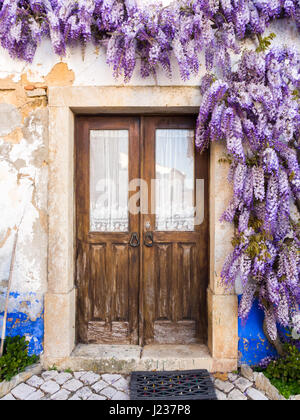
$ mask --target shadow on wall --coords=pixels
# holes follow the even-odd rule
[[[253,306],[246,324],[244,326],[239,318],[239,349],[240,363],[252,366],[256,365],[263,359],[268,356],[276,356],[277,353],[273,346],[269,343],[263,331],[263,325],[264,315],[263,311],[259,308],[258,301],[256,301]],[[239,302],[241,298],[239,295]]]

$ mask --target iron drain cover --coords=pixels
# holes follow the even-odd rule
[[[217,400],[217,399],[213,383],[207,370],[190,370],[188,371],[156,372],[133,372],[131,377],[130,390],[130,395],[132,400]]]

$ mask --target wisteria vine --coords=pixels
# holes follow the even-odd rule
[[[197,124],[196,144],[201,152],[213,141],[224,141],[228,147],[226,159],[230,164],[229,181],[233,183],[233,198],[222,219],[235,224],[236,232],[233,242],[233,253],[227,257],[222,273],[223,283],[232,288],[239,277],[244,288],[239,313],[245,322],[256,297],[264,311],[268,332],[272,341],[277,338],[277,324],[292,328],[300,334],[300,259],[299,255],[300,243],[300,169],[299,164],[300,106],[299,90],[300,82],[300,60],[294,49],[283,47],[264,51],[270,40],[262,38],[265,29],[275,18],[290,18],[300,30],[300,0],[179,0],[167,7],[158,4],[146,7],[138,6],[135,0],[0,0],[0,43],[13,57],[31,62],[42,39],[50,38],[56,54],[64,56],[67,47],[80,44],[84,47],[90,42],[97,46],[105,45],[107,52],[107,62],[112,66],[115,77],[122,75],[128,83],[138,63],[143,77],[155,74],[159,65],[171,76],[171,57],[175,55],[182,79],[186,80],[200,71],[199,52],[203,52],[208,73],[202,80],[201,88],[203,97]],[[241,40],[246,37],[256,37],[259,42],[259,49],[241,51]],[[241,54],[241,59],[233,71],[232,54]],[[211,72],[217,68],[216,76]]]
[[[265,54],[250,51],[244,52],[237,70],[221,80],[216,80],[210,73],[202,81],[203,97],[198,122],[197,144],[201,151],[212,141],[224,141],[227,145],[228,156],[224,158],[230,162],[229,181],[233,183],[234,196],[223,216],[223,220],[235,224],[236,232],[233,242],[234,250],[228,257],[223,268],[222,277],[225,284],[232,288],[239,276],[242,283],[244,293],[240,304],[239,313],[242,320],[246,321],[256,296],[264,310],[268,333],[273,341],[277,338],[277,322],[284,327],[292,327],[299,331],[299,319],[300,285],[299,281],[300,263],[299,255],[300,243],[300,233],[299,214],[294,204],[300,197],[300,171],[298,158],[300,127],[300,105],[297,88],[300,81],[300,61],[295,51],[287,48],[274,48]]]

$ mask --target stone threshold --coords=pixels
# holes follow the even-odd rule
[[[105,373],[120,373],[127,374],[133,371],[154,371],[206,369],[212,373],[214,366],[214,361],[210,354],[207,346],[202,344],[180,345],[148,345],[143,347],[132,345],[110,345],[78,344],[70,357],[64,359],[43,357],[43,362],[45,369],[54,365],[59,369],[70,369],[74,371],[84,370]]]

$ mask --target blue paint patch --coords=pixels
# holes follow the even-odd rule
[[[9,298],[9,312],[7,318],[6,335],[11,337],[18,336],[25,336],[27,341],[29,342],[29,353],[30,355],[34,354],[39,355],[43,352],[44,330],[43,307],[43,296],[32,293],[21,294],[17,292],[11,292]],[[4,312],[0,312],[0,329],[2,332],[3,316]],[[6,294],[2,292],[0,296],[2,299],[1,309],[3,310],[3,300]]]
[[[41,317],[33,321],[29,319],[28,315],[20,312],[15,313],[9,313],[7,319],[7,328],[6,335],[11,337],[18,336],[25,336],[29,343],[29,347],[28,351],[29,355],[39,355],[43,352],[44,329],[44,319]],[[3,313],[0,313],[0,325],[2,328]]]
[[[255,301],[246,324],[244,326],[239,318],[239,343],[240,363],[252,366],[257,365],[263,358],[270,356],[277,356],[277,353],[275,349],[268,341],[263,331],[263,327],[264,315],[263,311],[259,308],[258,301]],[[239,295],[239,302],[241,298]]]

